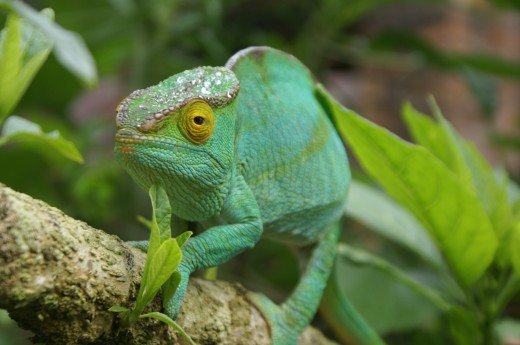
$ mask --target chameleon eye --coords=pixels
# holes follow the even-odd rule
[[[196,116],[193,118],[193,122],[197,125],[203,125],[206,121],[204,117],[202,116]]]
[[[214,129],[214,113],[210,106],[205,101],[198,99],[196,99],[191,101],[184,107],[183,118],[181,122],[181,126],[185,134],[190,140],[196,144],[201,144],[207,141],[210,137]]]

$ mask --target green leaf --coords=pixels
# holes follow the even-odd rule
[[[156,223],[159,229],[161,242],[167,239],[171,238],[171,209],[168,197],[165,190],[161,186],[155,185],[150,189],[149,193],[152,204],[153,210],[153,214],[152,223]]]
[[[392,197],[412,212],[435,240],[445,256],[449,265],[463,286],[469,286],[479,279],[492,262],[497,245],[497,240],[485,211],[477,198],[447,167],[425,148],[408,143],[386,130],[368,121],[337,103],[321,88],[319,92],[323,101],[327,102],[324,108],[330,110],[340,133],[348,142],[366,171],[381,184]]]
[[[194,233],[190,231],[186,231],[176,237],[177,242],[179,246],[180,247],[184,246],[184,245],[189,239],[192,235]]]
[[[149,191],[149,196],[152,202],[153,212],[152,220],[150,230],[150,238],[148,248],[148,256],[152,255],[153,255],[162,243],[161,239],[161,235],[155,214],[155,208],[154,203],[156,198],[158,186],[152,185]],[[147,264],[148,262],[148,257],[147,258]],[[146,271],[146,265],[145,268]]]
[[[435,318],[444,307],[444,303],[440,303],[443,307],[438,307],[422,294],[419,293],[409,286],[418,286],[420,291],[429,291],[425,284],[430,284],[437,278],[436,284],[440,283],[437,276],[426,273],[423,267],[417,268],[413,266],[399,269],[382,259],[372,260],[374,256],[358,249],[347,253],[342,243],[338,249],[338,258],[336,262],[336,272],[337,280],[342,292],[374,329],[381,334],[414,328]],[[432,296],[437,295],[433,291]],[[378,265],[374,261],[379,261]]]
[[[141,315],[140,318],[153,318],[165,323],[176,330],[178,332],[187,340],[190,345],[197,345],[184,330],[173,320],[166,315],[162,313],[158,312],[151,312],[153,313],[149,313]]]
[[[89,86],[94,86],[97,82],[97,75],[94,61],[91,55],[81,37],[75,33],[64,29],[46,17],[42,15],[21,1],[8,2],[10,9],[31,23],[36,28],[48,37],[54,44],[54,52],[59,62]]]
[[[0,34],[0,123],[2,123],[5,117],[9,115],[20,99],[34,76],[48,56],[52,46],[52,42],[36,28],[23,18],[21,19],[15,14],[10,14],[7,20],[6,26]],[[53,12],[49,8],[41,12],[42,16],[53,18]]]
[[[34,142],[45,145],[43,147],[53,149],[62,155],[78,163],[83,163],[83,158],[73,143],[63,138],[58,131],[54,131],[46,133],[42,131],[40,126],[30,121],[17,116],[11,116],[6,120],[0,136],[0,146],[10,142],[23,141]]]
[[[205,270],[203,275],[203,279],[209,281],[216,281],[218,277],[218,266],[213,266],[215,267],[210,267]]]
[[[147,258],[139,292],[134,312],[139,315],[144,309],[153,299],[161,287],[176,270],[182,258],[182,253],[175,239],[171,238],[162,243],[155,253],[149,253]]]
[[[520,220],[513,229],[510,239],[507,244],[510,247],[507,253],[511,253],[511,259],[514,270],[518,278],[520,278]]]
[[[150,239],[148,243],[148,251],[140,287],[135,307],[132,311],[131,318],[134,318],[141,313],[144,309],[152,300],[163,285],[167,292],[173,295],[178,284],[172,285],[175,278],[175,272],[182,258],[182,252],[176,239],[171,238],[170,221],[171,223],[171,209],[167,195],[164,189],[157,185],[152,185],[149,191],[149,195],[152,203],[153,211],[153,215],[150,230]],[[170,282],[166,285],[167,280]]]
[[[164,267],[160,260],[163,260],[164,251],[175,245],[178,249],[179,254],[182,258],[182,253],[178,245],[176,240],[171,238],[170,222],[171,216],[171,210],[168,198],[164,190],[160,186],[153,184],[149,190],[149,195],[153,209],[153,215],[150,230],[150,239],[148,245],[148,251],[140,287],[135,307],[132,313],[133,317],[140,314],[151,301],[161,286],[169,278],[167,277],[158,287],[156,279],[162,279],[162,276],[158,278],[155,274]],[[157,258],[156,256],[162,247],[162,251]],[[176,270],[176,266],[170,274],[170,275]],[[165,242],[169,244],[164,247]],[[174,256],[171,260],[175,260]],[[174,245],[170,243],[175,242]]]
[[[130,312],[130,309],[125,307],[119,306],[113,306],[108,310],[111,312]]]
[[[353,180],[349,190],[349,200],[346,210],[346,214],[351,217],[370,227],[372,231],[409,249],[433,266],[438,268],[443,266],[444,264],[441,254],[421,224],[408,212],[388,197],[382,192],[374,188]],[[373,217],[375,212],[377,212],[377,217]]]
[[[436,124],[434,120],[426,115],[421,113],[414,109],[410,102],[405,102],[402,109],[403,118],[407,126],[414,141],[428,149],[431,153],[441,160],[445,165],[455,172],[457,171],[459,166],[464,167],[461,162],[461,157],[455,150],[451,144],[447,134],[440,126]],[[469,175],[469,172],[465,174]]]
[[[502,183],[498,183],[498,178],[492,168],[479,153],[473,144],[462,139],[456,132],[449,122],[445,120],[433,98],[428,98],[437,121],[430,118],[418,112],[408,103],[403,107],[403,116],[410,130],[415,141],[427,148],[430,152],[444,162],[447,167],[459,177],[459,181],[477,196],[487,215],[499,240],[498,261],[504,265],[508,263],[512,253],[506,248],[504,239],[508,237],[513,225],[514,214],[508,198],[508,186],[509,180],[506,174],[501,177]]]
[[[446,121],[432,98],[430,98],[430,102],[436,116],[437,122],[413,109],[410,103],[406,103],[403,109],[403,116],[410,129],[414,140],[428,149],[432,153],[445,163],[447,167],[457,175],[462,183],[463,183],[472,191],[476,193],[488,214],[491,216],[499,203],[503,202],[507,203],[507,194],[498,184],[492,168],[483,158],[471,143],[465,141],[458,135],[449,122]]]
[[[0,124],[9,113],[17,102],[17,98],[21,97],[22,92],[18,90],[12,90],[8,87],[16,80],[16,75],[18,74],[22,64],[22,54],[21,42],[22,38],[19,17],[15,15],[10,15],[7,20],[5,29],[1,31],[0,70]]]
[[[177,269],[180,263],[182,256],[182,252],[175,239],[169,239],[162,243],[157,252],[153,255],[149,269],[146,273],[148,276],[149,289],[157,291]]]
[[[417,282],[400,269],[389,262],[366,251],[360,248],[357,248],[341,243],[338,248],[338,255],[340,255],[359,265],[365,265],[370,266],[386,274],[397,281],[406,286],[413,291],[426,299],[440,310],[442,311],[446,311],[450,309],[451,305],[446,301],[435,291]]]
[[[181,274],[177,271],[171,275],[171,276],[163,285],[161,289],[162,289],[162,295],[163,305],[172,299],[176,291],[181,279]]]
[[[448,327],[453,344],[467,345],[482,344],[482,331],[478,321],[476,318],[477,315],[459,306],[454,306],[447,315]]]

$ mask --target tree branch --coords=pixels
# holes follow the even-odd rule
[[[131,247],[117,237],[93,228],[82,222],[73,219],[43,202],[12,190],[0,184],[0,307],[8,310],[11,316],[21,327],[35,332],[35,341],[57,344],[183,344],[184,340],[172,329],[156,320],[144,319],[126,329],[120,328],[117,314],[106,311],[112,306],[117,305],[131,307],[136,296],[145,259],[145,253]],[[178,322],[198,344],[270,344],[269,329],[261,314],[246,297],[247,292],[241,285],[217,281],[206,281],[193,278],[190,283]],[[318,331],[309,327],[301,337],[300,344],[334,344],[322,336]],[[156,298],[149,310],[161,310],[160,301]]]

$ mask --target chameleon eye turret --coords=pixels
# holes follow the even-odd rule
[[[215,124],[214,113],[210,106],[203,100],[195,99],[186,104],[182,112],[182,119],[179,123],[184,133],[190,141],[196,144],[201,144],[207,141],[213,132]]]

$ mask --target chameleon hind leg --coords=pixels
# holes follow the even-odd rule
[[[278,306],[265,296],[261,294],[251,293],[249,297],[267,319],[271,331],[272,345],[296,345],[303,330],[310,322],[314,316],[318,308],[325,287],[334,264],[336,250],[339,234],[339,225],[335,225],[329,229],[324,237],[315,247],[305,270],[296,288],[285,302]]]

